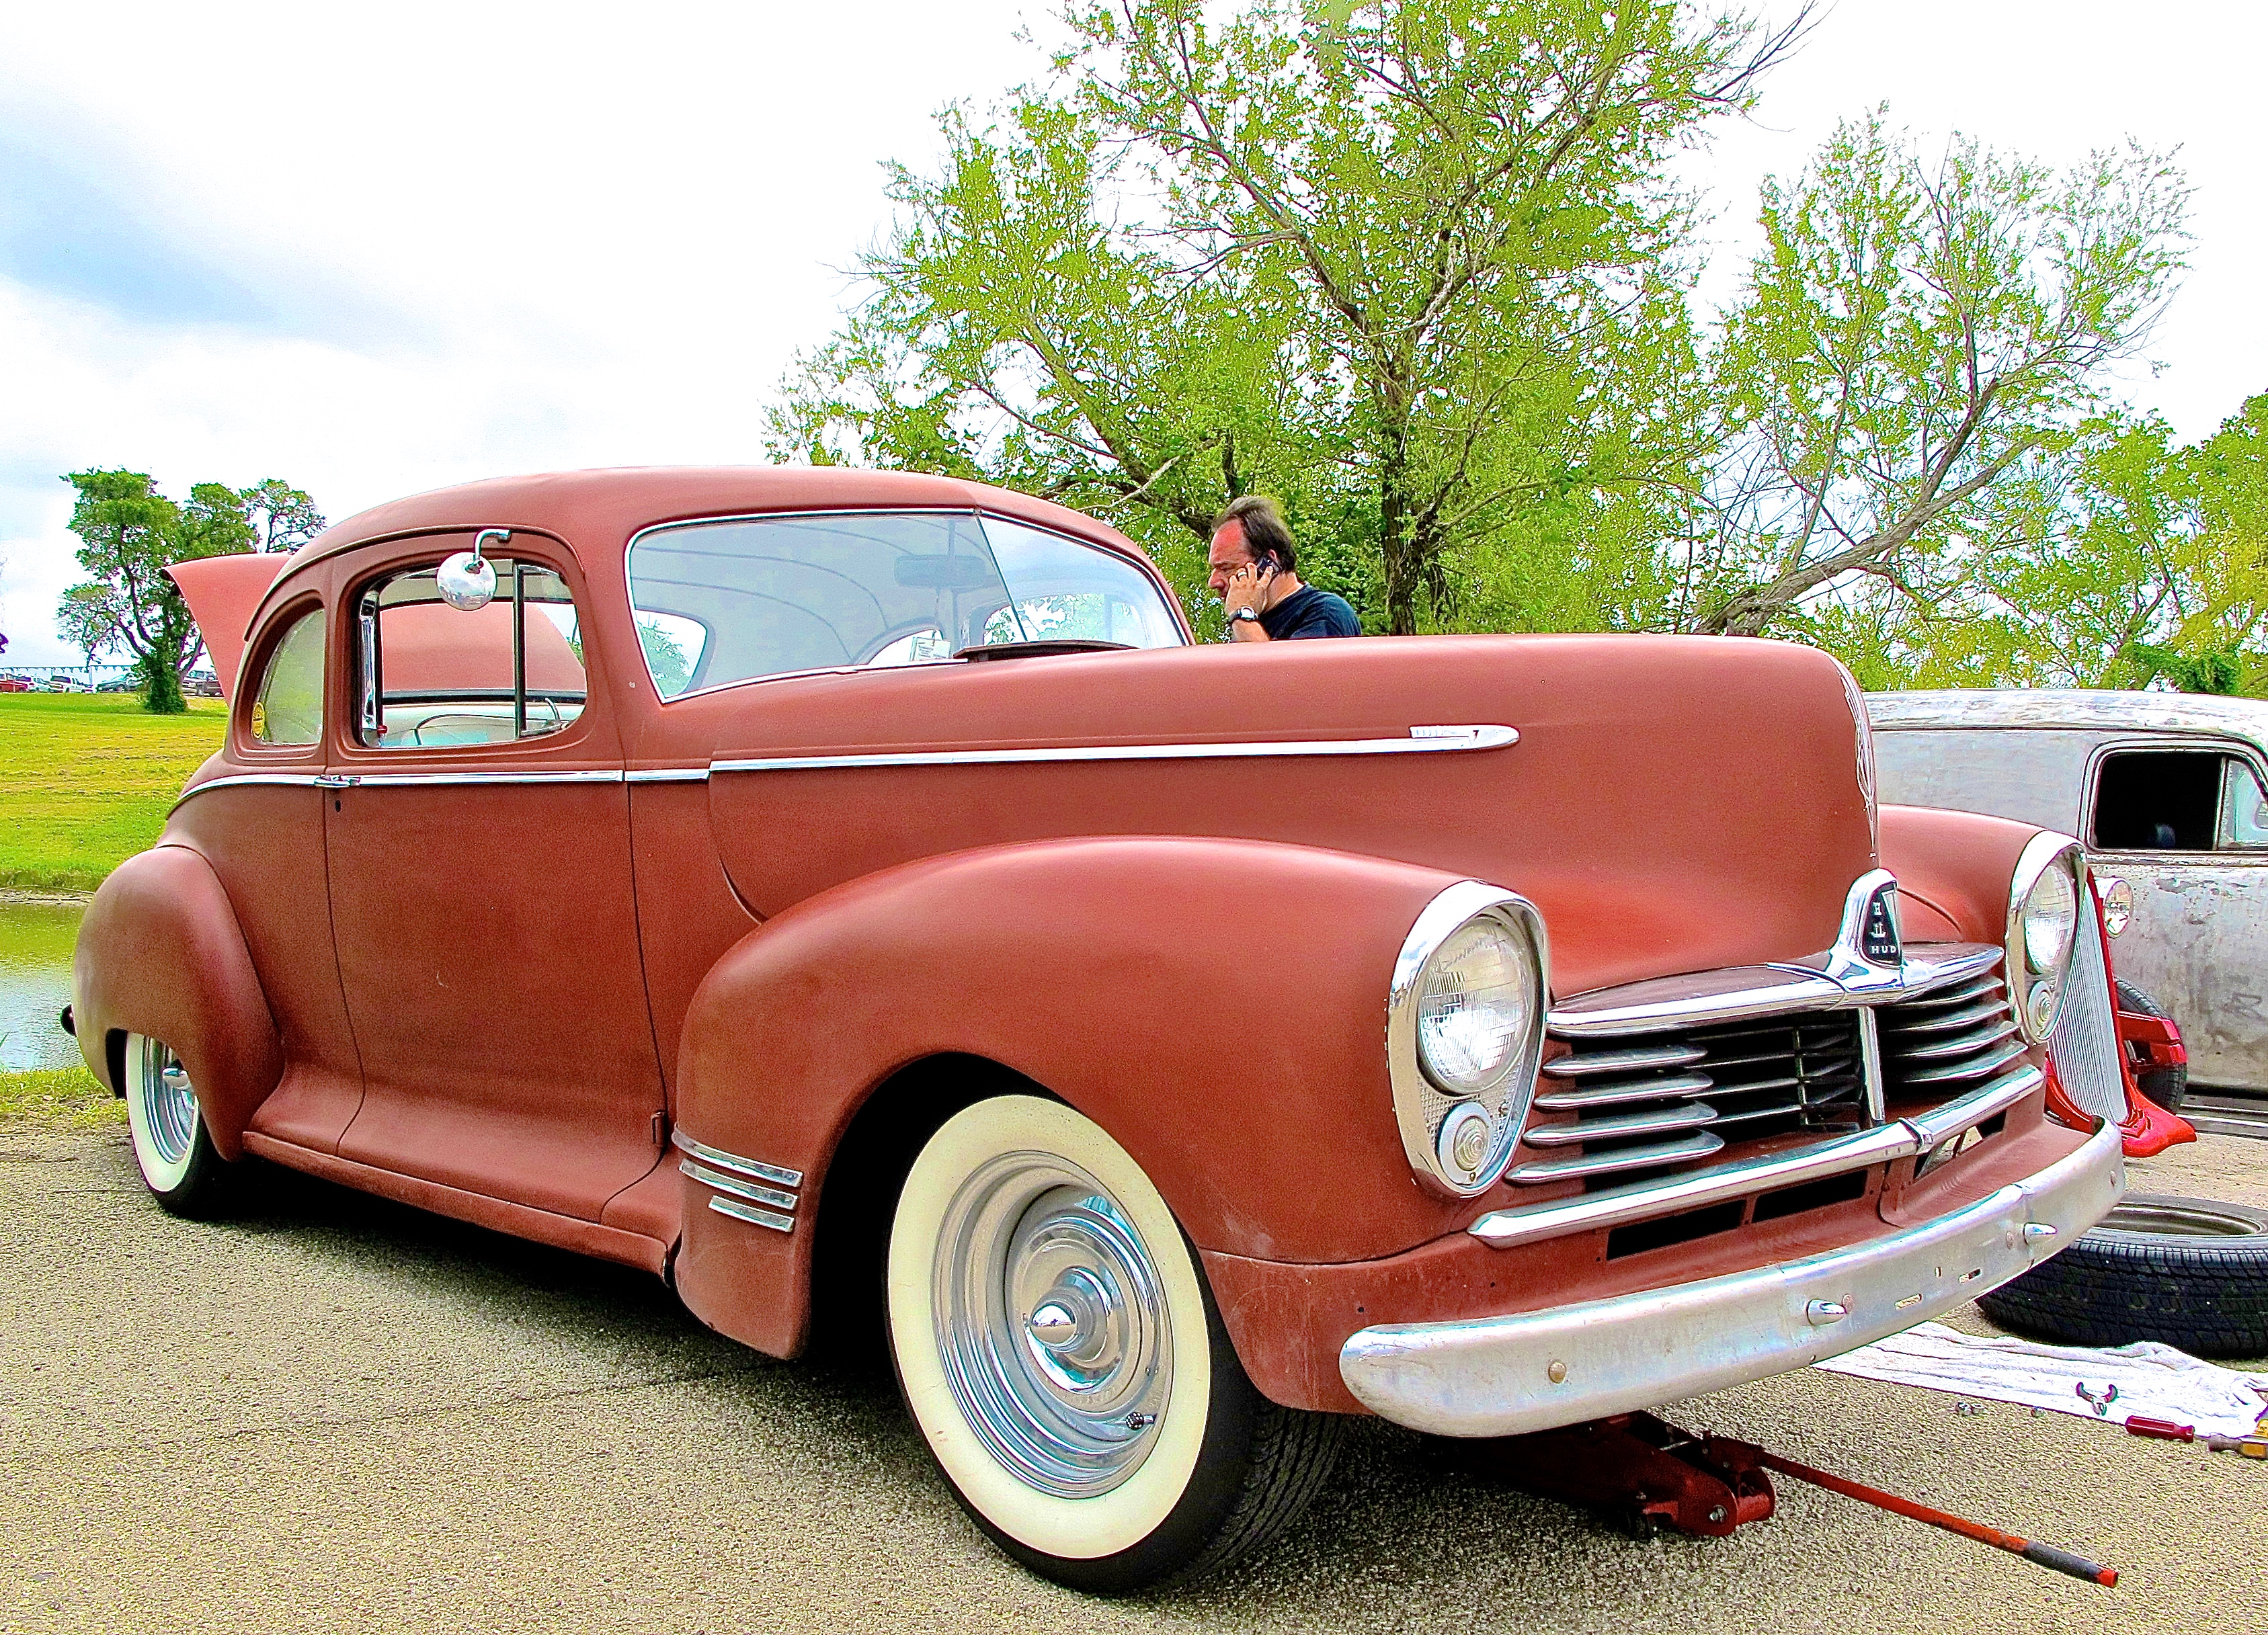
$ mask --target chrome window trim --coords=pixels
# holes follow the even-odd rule
[[[688,1155],[714,1166],[789,1188],[799,1188],[804,1177],[804,1172],[745,1157],[693,1140],[681,1130],[672,1129],[671,1142]]]
[[[739,1179],[687,1158],[681,1161],[679,1168],[681,1173],[713,1190],[792,1213],[799,1202],[797,1194],[754,1182]]]
[[[647,524],[632,534],[624,545],[622,560],[625,601],[635,624],[638,612],[630,558],[641,539],[650,533],[711,524],[831,517],[904,516],[973,516],[981,522],[987,515],[1049,533],[1129,562],[1150,578],[1164,605],[1172,612],[1184,638],[1182,648],[1198,646],[1175,590],[1143,552],[1127,553],[1064,531],[976,505],[863,505],[846,508],[817,508],[688,517]],[[818,676],[880,674],[913,668],[958,665],[963,662],[954,658],[876,668],[863,664],[823,666],[744,678],[664,696],[640,643],[640,655],[659,703],[665,707],[688,699],[764,682]]]
[[[1567,1199],[1491,1212],[1468,1228],[1469,1234],[1492,1248],[1506,1249],[1565,1234],[1627,1224],[1823,1178],[1917,1155],[2007,1109],[2042,1087],[2045,1076],[2037,1067],[2028,1064],[1929,1112],[1796,1149]]]
[[[784,1215],[759,1206],[742,1203],[730,1197],[718,1196],[709,1199],[709,1206],[711,1211],[778,1232],[792,1233],[796,1221],[792,1216]]]
[[[1454,752],[1507,747],[1519,742],[1520,733],[1509,725],[1414,726],[1407,738],[1327,739],[1300,741],[1235,741],[898,752],[888,752],[712,760],[709,774],[879,767],[1356,755]]]

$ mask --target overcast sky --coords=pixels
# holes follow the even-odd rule
[[[956,99],[983,103],[1038,67],[1012,33],[1026,15],[1046,31],[1049,6],[1024,0],[795,4],[505,5],[475,0],[363,6],[78,3],[0,12],[0,622],[10,664],[77,662],[50,626],[56,594],[77,577],[63,472],[99,465],[149,470],[177,497],[194,481],[284,478],[309,490],[334,520],[396,495],[485,475],[593,466],[760,460],[762,408],[798,349],[825,339],[850,290],[841,271],[886,222],[880,161],[926,162],[936,148],[931,114]],[[2268,143],[2257,112],[2268,15],[2259,4],[2168,0],[2149,8],[2076,0],[1838,0],[1745,127],[1726,127],[1687,172],[1711,189],[1721,268],[1739,265],[1761,175],[1793,172],[1838,119],[1887,99],[1894,118],[1934,145],[1953,129],[2062,165],[2130,137],[2180,153],[2195,188],[2193,268],[2130,393],[2195,438],[2268,385],[2268,325],[2257,289],[2268,237],[2260,222]]]

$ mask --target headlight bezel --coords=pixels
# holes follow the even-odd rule
[[[2084,850],[2076,839],[2044,831],[2030,839],[2021,854],[2011,879],[2004,952],[2004,969],[2011,1010],[2022,1036],[2030,1043],[2043,1045],[2053,1033],[2068,993],[2069,979],[2080,938],[2090,934],[2092,896]],[[2053,876],[2060,874],[2071,896],[2071,924],[2058,953],[2044,971],[2035,964],[2029,918],[2035,895],[2043,889],[2054,892]]]
[[[1542,916],[1532,903],[1516,893],[1476,881],[1463,881],[1438,893],[1415,920],[1394,965],[1388,1001],[1387,1048],[1395,1118],[1407,1157],[1421,1184],[1452,1199],[1475,1197],[1495,1184],[1511,1158],[1535,1090],[1550,1001],[1549,941]],[[1438,954],[1475,922],[1484,922],[1523,945],[1529,971],[1529,1013],[1502,1071],[1480,1089],[1438,1076],[1426,1062],[1418,1024],[1421,1004]],[[1491,1125],[1481,1162],[1469,1171],[1457,1163],[1448,1119],[1469,1120],[1477,1107]]]

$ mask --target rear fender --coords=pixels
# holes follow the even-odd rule
[[[817,1206],[840,1136],[871,1092],[908,1065],[950,1055],[998,1063],[1092,1117],[1142,1164],[1199,1248],[1278,1261],[1347,1261],[1394,1252],[1453,1229],[1484,1204],[1449,1205],[1418,1188],[1396,1133],[1384,1048],[1385,1003],[1395,956],[1422,908],[1457,876],[1372,857],[1261,842],[1123,837],[1042,842],[955,854],[891,869],[809,898],[754,931],[719,960],[694,997],[678,1063],[681,1138],[801,1176],[792,1231],[769,1230],[710,1209],[712,1191],[688,1180],[677,1280],[688,1307],[719,1330],[779,1355],[801,1346]]]
[[[187,847],[163,845],[129,859],[107,878],[85,913],[76,949],[74,1015],[77,1041],[89,1069],[114,1091],[122,1092],[113,1036],[129,1031],[161,1039],[180,1056],[193,1081],[213,1145],[229,1161],[240,1158],[245,1125],[280,1080],[284,1061],[281,1041],[231,904],[208,861]]]

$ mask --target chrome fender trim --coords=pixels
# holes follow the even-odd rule
[[[2006,1283],[2075,1238],[2113,1208],[2125,1190],[2120,1133],[2104,1123],[2081,1147],[2037,1174],[1944,1217],[1845,1250],[1727,1276],[1535,1312],[1437,1323],[1380,1325],[1358,1331],[1342,1347],[1339,1370],[1351,1394],[1380,1416],[1424,1433],[1466,1438],[1521,1434],[1664,1404],[1790,1370],[1904,1331]]]

